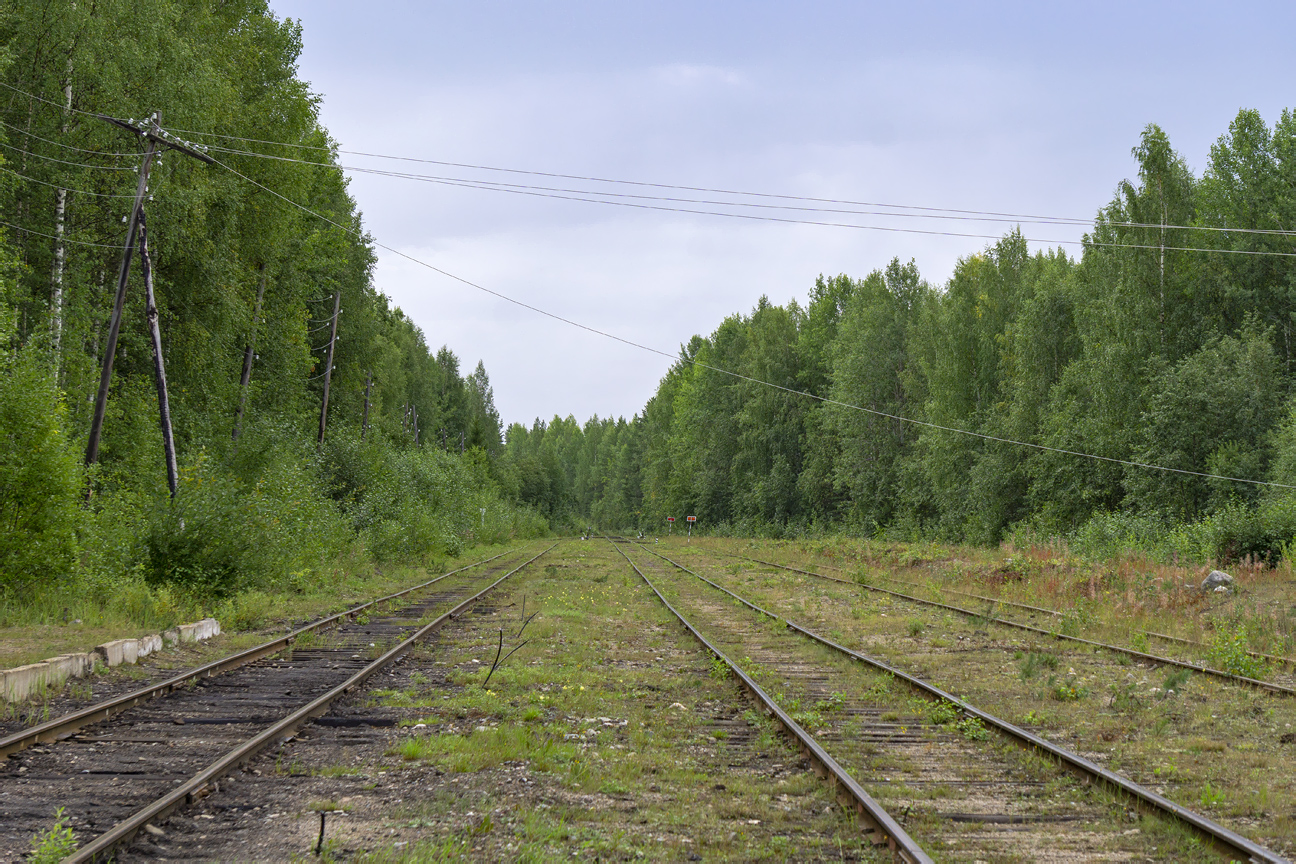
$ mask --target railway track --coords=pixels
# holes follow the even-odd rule
[[[866,782],[891,811],[905,814],[904,824],[944,857],[1017,856],[1032,860],[1123,860],[1140,845],[1129,838],[1140,833],[1121,818],[1130,806],[1159,814],[1187,827],[1233,860],[1278,861],[1287,860],[1227,828],[1025,730],[1013,726],[887,664],[847,649],[803,626],[767,611],[679,564],[640,547],[638,562],[689,617],[719,655],[740,656],[747,673],[779,690],[778,701],[797,706],[827,750]],[[1048,767],[1014,758],[983,736],[988,728],[1049,759]],[[907,701],[878,682],[897,678],[922,691],[929,702]],[[864,663],[883,674],[862,674]],[[1094,794],[1100,784],[1109,792]]]
[[[1096,641],[1025,623],[995,616],[988,611],[978,611],[908,594],[865,582],[857,582],[748,556],[720,552],[720,554],[791,572],[894,597],[904,601],[955,613],[976,620],[1012,628],[1040,636],[1103,650],[1159,665],[1171,666],[1286,697],[1296,696],[1296,686],[1234,674],[1208,665],[1203,661],[1196,662],[1140,651],[1129,647]],[[1278,662],[1290,662],[1287,658],[1265,655],[1258,655]],[[1040,612],[1052,612],[1036,607],[1024,607]]]
[[[553,547],[535,554],[506,553],[321,621],[276,640],[101,705],[96,705],[2,741],[12,755],[0,774],[0,823],[5,827],[0,850],[20,860],[33,834],[47,826],[56,808],[67,807],[80,847],[67,862],[102,860],[152,822],[220,788],[224,778],[262,750],[287,738],[379,671],[398,662],[417,643]],[[402,607],[379,611],[379,604],[397,600],[409,601]]]
[[[1066,614],[1060,611],[1018,602],[1004,598],[988,596],[946,587],[942,591],[999,606],[1022,611],[1032,614],[1043,614],[1051,618],[1062,619]],[[1187,646],[1199,649],[1208,649],[1210,646],[1203,642],[1150,630],[1136,630],[1143,636],[1181,646]],[[1246,655],[1274,664],[1280,668],[1296,666],[1296,659],[1289,657],[1250,650],[1246,650]],[[921,590],[923,586],[908,580],[882,574],[874,574],[889,582],[902,585],[911,590]],[[819,566],[841,573],[847,572],[842,568],[820,563]]]

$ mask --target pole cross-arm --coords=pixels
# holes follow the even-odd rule
[[[148,121],[140,121],[136,124],[106,115],[98,114],[98,118],[151,141],[160,146],[164,146],[178,151],[209,164],[215,164],[215,160],[201,151],[201,145],[195,145],[189,142],[179,140],[158,125],[155,118]],[[142,126],[138,124],[148,124]]]

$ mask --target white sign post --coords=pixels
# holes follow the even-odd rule
[[[691,542],[691,530],[692,526],[696,521],[696,516],[687,516],[686,520],[688,524],[688,538],[687,542]]]
[[[674,516],[667,516],[668,528],[668,537],[673,531],[673,523],[676,521]]]

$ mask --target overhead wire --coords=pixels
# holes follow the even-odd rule
[[[136,172],[138,168],[130,166],[107,166],[91,165],[86,163],[72,162],[25,150],[0,140],[0,146],[13,151],[42,160],[75,167],[95,170],[124,171]]]
[[[107,244],[76,240],[29,229],[6,221],[0,221],[0,226],[5,226],[24,233],[56,240],[67,243],[102,248],[109,248],[118,249],[122,248],[122,244]]]
[[[868,213],[888,217],[911,217],[929,214],[955,214],[931,218],[969,218],[979,221],[1022,221],[1032,224],[1050,224],[1080,227],[1093,224],[1090,218],[1015,213],[875,202],[674,184],[542,171],[377,153],[316,145],[276,141],[197,130],[173,129],[177,133],[276,146],[467,169],[603,183],[759,198],[920,211],[916,213]],[[1268,235],[1284,237],[1296,236],[1293,230],[1113,221],[1105,225],[1121,227]],[[1296,253],[1150,244],[1100,243],[1092,240],[1090,245],[1225,254],[1296,257]],[[812,220],[762,219],[814,225],[962,237],[974,239],[998,239],[998,236],[953,232],[929,232],[917,230],[818,222]],[[230,149],[225,151],[259,158],[274,159],[382,175],[382,170],[350,167]],[[658,207],[640,208],[737,218],[758,219],[750,215]],[[0,81],[1,86],[61,110],[67,110],[64,106]],[[428,181],[446,184],[462,182],[466,188],[489,189],[485,186],[466,185],[473,183],[490,184],[494,181],[478,181],[439,179]],[[1054,244],[1083,245],[1084,241],[1024,238],[1031,242]],[[716,206],[755,207],[759,205],[736,202],[701,202]],[[617,204],[591,197],[579,197],[570,199],[592,203]],[[582,191],[576,194],[588,196],[618,194]],[[72,112],[90,116],[99,116],[76,108]],[[560,198],[559,193],[539,196]],[[417,174],[409,179],[425,179]],[[399,172],[391,172],[390,176],[401,176]]]
[[[923,235],[995,240],[1002,240],[1002,235],[861,224],[747,214],[621,201],[611,201],[550,193],[480,186],[465,182],[429,181],[444,185],[575,201],[658,211],[694,214],[767,222]],[[1106,248],[1193,252],[1236,255],[1296,258],[1296,252],[1179,246],[1148,243],[1144,244],[1103,241],[1091,237],[1081,240],[1023,237],[1026,241],[1051,245],[1096,246]]]
[[[55,183],[34,178],[0,165],[0,171],[16,176],[29,182],[77,194],[106,198],[124,198],[129,199],[134,198],[134,194],[130,193],[115,194],[111,193],[103,193],[74,189]]]
[[[986,222],[1008,222],[1079,227],[1091,225],[1091,221],[1077,222],[1065,217],[1052,218],[1038,217],[1015,219],[992,215],[978,216],[855,210],[672,197],[561,188],[411,173],[311,161],[211,146],[208,150],[232,154],[429,183],[439,185],[650,210],[815,226],[997,240],[1001,235],[966,232],[941,231],[781,217],[641,203],[647,201],[691,203],[713,206],[875,216],[886,218],[910,218]],[[1296,253],[1267,250],[1124,243],[1095,240],[1050,239],[1027,237],[1027,241],[1052,245],[1092,245],[1116,248],[1130,248],[1278,257],[1296,257]],[[1283,229],[1225,228],[1214,226],[1188,226],[1153,223],[1108,222],[1103,224],[1116,227],[1215,232],[1296,237],[1296,232]],[[611,200],[607,198],[632,198],[636,201]]]
[[[16,126],[0,120],[0,125],[39,141],[79,152],[97,156],[114,157],[138,157],[140,152],[104,152],[77,147],[42,137]]]
[[[548,318],[643,351],[666,358],[674,362],[683,362],[744,381],[846,409],[922,427],[999,443],[1130,467],[1273,488],[1296,489],[1294,485],[1187,470],[1094,454],[982,433],[906,417],[853,404],[752,377],[692,358],[678,356],[573,320],[491,289],[370,238],[375,246],[462,284]],[[364,237],[358,230],[345,226],[266,186],[218,160],[213,159],[216,164],[246,181],[310,215],[358,237]]]
[[[863,201],[682,185],[540,171],[437,160],[239,137],[191,130],[175,130],[185,134],[288,147],[295,147],[326,152],[476,170],[694,192],[863,207],[880,207],[895,210],[915,210],[921,213],[880,213],[875,215],[939,218],[964,218],[979,221],[1019,221],[1036,224],[1087,226],[1093,223],[1092,217],[1053,216]],[[1114,221],[1105,224],[1119,227],[1191,230],[1196,231],[1259,234],[1289,237],[1296,236],[1296,231],[1280,228],[1275,229]],[[341,165],[209,145],[210,149],[247,156],[384,175],[383,170]],[[727,206],[762,206],[737,202],[703,202],[723,203]],[[495,185],[497,181],[471,180],[464,181]],[[855,212],[816,208],[804,208],[826,212]],[[589,195],[609,195],[618,194],[588,191]],[[391,176],[403,176],[403,172],[391,172]],[[656,196],[642,196],[664,201]],[[423,175],[408,175],[417,179]]]

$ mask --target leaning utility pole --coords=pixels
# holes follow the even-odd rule
[[[214,160],[191,147],[173,140],[158,124],[159,115],[155,112],[148,121],[125,121],[103,115],[97,115],[100,119],[118,126],[144,139],[145,149],[132,210],[127,220],[127,231],[117,288],[92,421],[89,433],[85,460],[87,465],[93,465],[97,459],[112,371],[125,301],[131,258],[141,220],[141,214],[151,168],[159,148],[169,148],[214,165]],[[159,387],[165,389],[165,380],[159,380]],[[155,349],[160,352],[160,342]],[[176,488],[172,484],[172,495]],[[165,422],[169,425],[169,416]]]
[[[139,212],[139,250],[146,297],[146,313],[154,357],[156,386],[158,391],[160,424],[162,432],[169,490],[172,498],[176,496],[178,489],[178,472],[171,421],[158,313],[153,288],[152,266],[148,248],[145,211],[142,207]]]
[[[326,428],[330,390],[331,376],[333,365],[338,319],[340,312],[341,287],[335,289],[335,304],[331,323],[330,338],[327,352],[326,367],[324,374],[323,394],[321,408],[318,441],[319,446],[323,444]]]
[[[256,334],[261,312],[266,282],[266,268],[264,262],[260,266],[261,277],[255,303],[251,329],[245,353],[240,383],[240,393],[232,435],[232,440],[236,442],[240,434],[245,405],[255,351]]]

